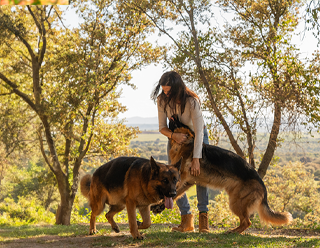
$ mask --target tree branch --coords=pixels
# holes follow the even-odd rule
[[[11,89],[14,93],[22,98],[37,114],[38,112],[38,111],[37,107],[32,101],[29,97],[29,96],[22,92],[18,90],[18,86],[14,83],[11,81],[0,72],[0,79],[2,79]]]
[[[43,140],[41,132],[42,127],[39,127],[39,129],[37,131],[39,141],[40,145],[40,149],[43,156],[47,164],[52,172],[54,173],[53,167],[52,166],[48,158],[45,153],[44,147]]]

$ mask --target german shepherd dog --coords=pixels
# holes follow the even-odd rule
[[[105,204],[108,204],[110,207],[106,217],[112,228],[116,232],[121,231],[113,219],[114,215],[121,211],[126,207],[128,215],[130,231],[134,239],[144,239],[137,229],[146,229],[151,225],[150,212],[150,205],[165,201],[175,196],[177,185],[180,181],[180,175],[181,159],[171,166],[156,162],[151,156],[150,160],[137,157],[119,157],[108,162],[97,169],[92,176],[88,174],[81,179],[80,188],[83,195],[88,198],[92,210],[90,222],[90,234],[96,233],[95,221],[97,216],[104,210]],[[143,220],[142,223],[136,221],[136,208],[138,208]]]
[[[255,169],[246,162],[243,158],[232,152],[216,146],[203,144],[202,155],[202,159],[200,159],[200,175],[195,177],[190,174],[190,167],[193,156],[194,134],[189,128],[181,123],[175,114],[169,121],[169,129],[174,132],[184,133],[188,136],[187,141],[182,144],[177,143],[171,139],[171,148],[169,153],[172,163],[176,163],[182,157],[182,163],[180,172],[181,180],[180,186],[177,189],[177,195],[173,198],[177,199],[184,192],[193,185],[196,184],[216,189],[224,189],[229,196],[229,206],[232,212],[238,216],[240,220],[240,225],[236,228],[227,232],[234,232],[241,233],[252,224],[249,218],[251,214],[257,211],[259,213],[260,219],[267,223],[278,225],[289,224],[292,220],[291,214],[287,212],[279,213],[270,209],[267,199],[267,191],[265,185]]]

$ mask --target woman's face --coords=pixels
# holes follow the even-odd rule
[[[164,93],[164,95],[165,93],[168,98],[169,94],[169,93],[171,89],[171,86],[161,86]]]

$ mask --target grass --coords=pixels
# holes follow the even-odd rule
[[[80,235],[87,231],[88,227],[84,225],[60,226],[62,225],[46,225],[42,226],[38,225],[27,225],[23,226],[16,227],[10,226],[2,226],[0,229],[1,230],[0,235],[0,242],[17,239],[18,238],[20,239],[34,237],[39,237],[47,235],[56,235],[60,237],[72,237]]]
[[[148,247],[271,247],[320,247],[320,237],[315,237],[279,236],[273,237],[269,234],[270,230],[266,230],[264,235],[259,236],[259,234],[248,233],[240,235],[238,234],[225,234],[226,229],[212,229],[212,232],[208,234],[190,233],[174,233],[170,232],[171,224],[154,224],[148,229],[143,231],[145,239],[141,241],[133,240],[129,232],[129,228],[127,224],[119,224],[121,231],[118,235],[112,232],[109,224],[98,224],[97,227],[99,233],[93,236],[88,236],[89,225],[74,224],[69,226],[58,226],[56,225],[42,226],[31,225],[18,227],[0,227],[0,245],[15,247],[15,242],[20,239],[20,244],[22,239],[31,239],[34,243],[34,247],[42,247],[46,245],[50,247],[60,241],[68,247],[73,244],[77,247],[129,247],[133,246]],[[51,236],[52,242],[45,241],[46,236]],[[81,244],[82,246],[76,244],[75,240]]]

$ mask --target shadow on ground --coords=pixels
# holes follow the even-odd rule
[[[70,226],[58,226],[54,225],[46,226],[31,226],[0,228],[0,247],[7,247],[22,248],[31,247],[35,248],[44,247],[50,248],[57,247],[61,248],[66,247],[85,248],[92,247],[185,247],[276,247],[314,247],[320,247],[320,230],[282,229],[248,229],[243,235],[235,234],[224,234],[227,229],[217,228],[211,228],[211,233],[207,234],[191,233],[171,233],[171,224],[154,224],[148,229],[142,231],[145,238],[143,241],[133,241],[127,224],[119,224],[121,231],[120,233],[114,233],[109,224],[98,224],[97,227],[99,233],[95,235],[88,235],[89,228],[89,224],[75,224]]]

